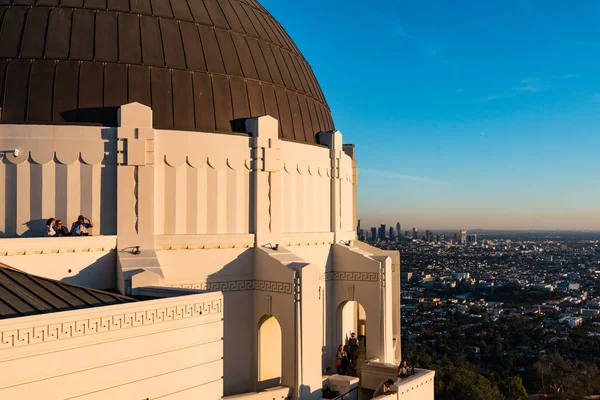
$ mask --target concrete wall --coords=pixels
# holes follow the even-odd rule
[[[250,232],[250,211],[251,207],[250,194],[250,140],[247,135],[218,135],[206,133],[156,130],[155,135],[155,233],[159,235],[166,234],[209,234],[246,233]]]
[[[224,397],[223,400],[280,400],[289,399],[291,395],[291,389],[284,387],[274,387],[261,392],[251,392],[243,394]]]
[[[401,313],[400,309],[401,305],[401,293],[400,289],[401,285],[400,278],[401,274],[400,251],[385,251],[374,247],[362,242],[356,241],[355,244],[360,250],[384,257],[389,257],[391,264],[391,270],[392,272],[389,281],[392,287],[392,296],[391,323],[393,335],[394,364],[399,364],[401,361],[401,319],[400,317]]]
[[[46,220],[51,217],[62,220],[69,229],[79,214],[83,214],[93,220],[95,225],[90,233],[94,235],[116,235],[116,129],[93,127],[21,125],[1,125],[0,130],[0,150],[20,149],[18,157],[14,157],[12,153],[0,154],[0,230],[0,236],[41,236]]]
[[[330,232],[331,209],[327,205],[331,204],[331,180],[329,150],[326,146],[314,146],[285,141],[281,141],[281,152],[283,168],[281,191],[282,206],[281,232]]]
[[[225,395],[237,394],[254,390],[254,372],[256,365],[252,350],[254,343],[250,340],[254,335],[253,329],[255,324],[253,308],[254,266],[254,250],[249,248],[194,249],[182,250],[181,248],[197,246],[212,247],[211,243],[219,243],[213,247],[232,245],[232,241],[221,235],[218,242],[212,242],[207,235],[163,238],[157,243],[164,249],[156,252],[165,276],[165,285],[170,287],[218,291],[222,291],[224,306],[228,313],[224,321],[224,373]],[[245,247],[243,239],[238,238],[237,244]]]
[[[45,222],[50,217],[61,219],[68,228],[80,213],[94,220],[93,235],[117,234],[117,186],[118,136],[116,128],[27,125],[3,125],[0,129],[0,151],[19,149],[19,157],[0,152],[0,198],[5,207],[0,207],[0,236],[40,236]],[[247,135],[217,135],[209,133],[155,130],[152,151],[154,174],[154,231],[157,235],[170,234],[204,234],[249,233],[252,227],[251,140]],[[331,232],[331,165],[328,147],[281,141],[281,173],[279,177],[282,202],[280,223],[282,232]],[[352,159],[343,152],[340,159],[342,206],[342,227],[344,231],[354,231],[353,176]],[[138,193],[145,197],[151,193]]]
[[[115,257],[116,236],[91,236],[89,237],[34,238],[16,238],[0,239],[0,262],[28,273],[97,289],[114,289],[116,285]]]
[[[384,400],[415,400],[434,399],[434,391],[435,393],[434,381],[435,371],[420,369],[415,369],[415,374],[406,378],[396,379],[397,365],[393,364],[377,363],[370,363],[362,367],[362,387],[372,390],[376,390],[380,384],[388,379],[392,379],[395,383],[392,388],[396,393],[376,397],[373,399]]]
[[[337,318],[336,328],[329,337],[329,349],[337,348],[344,332],[343,321],[340,305],[344,305],[348,301],[357,301],[364,308],[366,315],[367,344],[366,349],[366,359],[377,358],[384,360],[386,355],[385,343],[386,339],[385,316],[386,308],[384,302],[385,296],[382,292],[382,261],[374,259],[369,253],[363,252],[355,247],[349,247],[342,245],[334,245],[334,271],[329,273],[328,288],[329,312]]]
[[[223,306],[221,293],[193,295],[74,311],[69,311],[0,321],[0,398],[13,399],[108,399],[141,399],[146,398],[187,399],[191,398],[220,399],[222,395]]]

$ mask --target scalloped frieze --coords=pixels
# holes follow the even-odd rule
[[[241,158],[237,159],[238,158],[227,158],[226,163],[226,164],[231,170],[235,170],[235,171],[243,169],[245,165],[246,160]]]
[[[98,147],[94,149],[90,149],[80,152],[80,161],[88,165],[94,165],[101,164],[104,159],[105,154],[103,148]]]
[[[208,165],[212,168],[218,170],[225,168],[227,164],[227,158],[215,157],[211,157],[209,156],[207,160]]]
[[[55,152],[56,159],[62,164],[66,164],[67,165],[72,164],[79,160],[80,156],[80,152],[79,149],[75,149],[66,147],[58,147]]]
[[[68,149],[59,149],[55,151],[51,148],[38,148],[31,151],[23,148],[20,145],[19,154],[16,158],[11,152],[0,156],[0,160],[4,159],[8,162],[15,165],[20,164],[28,160],[32,163],[40,165],[47,164],[51,162],[55,162],[60,164],[69,165],[77,162],[81,162],[90,165],[94,165],[101,164],[105,158],[105,154],[102,148],[90,149],[83,151]],[[116,162],[116,157],[113,158]]]
[[[34,163],[42,165],[50,162],[54,160],[55,154],[54,150],[49,147],[39,148],[37,151],[31,151],[30,154],[31,159]]]
[[[190,167],[194,168],[199,169],[207,165],[207,162],[208,158],[206,155],[202,155],[198,153],[193,153],[187,156],[187,163]]]
[[[178,158],[174,159],[173,157],[164,156],[164,160],[166,164],[172,167],[177,168],[185,163],[192,168],[199,169],[208,166],[213,169],[222,169],[226,167],[232,170],[243,170],[241,169],[251,170],[252,159],[246,158],[241,158],[237,159],[229,158],[220,159],[219,157],[207,157],[206,155],[194,154],[193,155],[181,156],[184,158]]]
[[[284,162],[283,167],[284,171],[289,174],[294,174],[316,176],[330,178],[331,176],[329,167],[323,166],[309,165],[293,162]]]
[[[165,163],[170,166],[176,168],[180,167],[181,166],[185,163],[187,158],[185,154],[182,152],[170,152],[166,154],[165,153],[164,159]]]

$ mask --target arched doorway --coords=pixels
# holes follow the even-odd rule
[[[258,331],[258,385],[260,390],[281,385],[282,367],[282,337],[280,324],[274,316],[269,317],[265,316],[260,320]]]
[[[355,333],[359,341],[359,350],[354,359],[354,368],[360,369],[366,358],[366,346],[367,332],[366,313],[364,308],[358,301],[345,301],[338,306],[337,313],[337,329],[336,338],[339,342],[335,346],[336,351],[339,344],[348,345],[351,338],[351,334]]]

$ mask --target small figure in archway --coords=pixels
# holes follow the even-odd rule
[[[337,371],[339,375],[345,375],[348,357],[343,345],[339,345],[338,351],[336,355],[336,363]]]
[[[345,357],[343,360],[343,367],[344,375],[348,375],[349,373],[350,360],[349,353],[349,349],[347,345],[344,345],[343,348],[343,352],[344,350]]]
[[[351,332],[351,337],[348,341],[349,349],[349,355],[351,363],[354,369],[356,369],[359,355],[359,341],[354,332],[352,334]]]

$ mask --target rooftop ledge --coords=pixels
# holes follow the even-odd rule
[[[107,251],[114,250],[116,246],[117,235],[111,236],[96,235],[96,236],[62,237],[29,237],[7,238],[0,238],[0,256],[26,255],[41,254],[72,253],[81,252]]]
[[[377,397],[376,399],[385,399],[389,400],[396,399],[421,399],[425,400],[434,398],[434,381],[435,371],[423,369],[416,369],[414,374],[406,378],[396,379],[397,365],[377,362],[369,362],[362,366],[362,379],[361,386],[367,389],[376,390],[379,385],[387,379],[391,379],[395,381],[393,388],[397,393]]]

